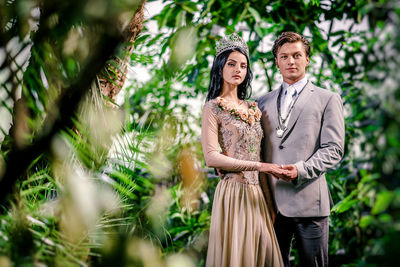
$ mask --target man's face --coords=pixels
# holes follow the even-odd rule
[[[293,43],[286,43],[278,49],[277,56],[275,59],[275,62],[282,75],[285,82],[292,84],[300,80],[305,76],[306,68],[309,62],[309,57],[306,55],[303,43],[301,41]]]

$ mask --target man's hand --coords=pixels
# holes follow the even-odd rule
[[[281,165],[280,167],[286,171],[283,178],[281,178],[288,182],[297,178],[298,177],[298,173],[297,168],[294,164],[289,164],[287,165]]]
[[[223,174],[219,168],[214,168],[215,171],[217,175],[221,178],[223,178]]]

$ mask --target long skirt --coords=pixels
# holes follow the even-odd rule
[[[281,256],[273,225],[261,187],[257,184],[245,184],[229,179],[219,180],[215,193],[212,210],[209,242],[206,265],[208,267],[240,267],[283,266],[283,262]]]

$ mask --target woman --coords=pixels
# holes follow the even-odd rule
[[[211,72],[211,76],[207,101],[204,106],[202,117],[202,143],[206,164],[210,167],[218,168],[223,173],[215,192],[212,210],[210,232],[206,266],[220,267],[225,266],[249,267],[254,266],[283,266],[278,244],[275,235],[270,215],[261,189],[258,183],[259,172],[274,172],[286,173],[276,165],[260,162],[260,144],[263,134],[260,122],[261,113],[256,103],[244,100],[248,96],[247,88],[251,88],[252,73],[249,65],[248,48],[245,42],[235,33],[224,38],[217,43],[216,54]]]

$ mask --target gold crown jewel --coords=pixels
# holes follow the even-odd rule
[[[229,35],[224,37],[218,41],[217,40],[216,47],[216,57],[223,52],[232,49],[236,48],[240,48],[245,52],[247,57],[249,56],[249,51],[248,47],[246,43],[240,36],[235,33],[233,33]]]

